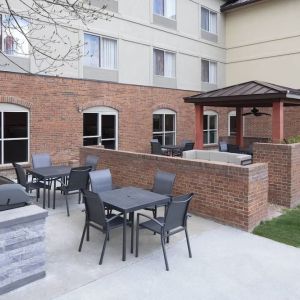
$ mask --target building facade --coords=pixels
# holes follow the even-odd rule
[[[40,72],[41,76],[27,74],[27,72],[36,73],[40,70],[33,57],[26,55],[29,46],[24,41],[22,49],[16,49],[13,40],[20,37],[13,31],[1,31],[1,50],[6,56],[0,55],[0,72],[1,164],[5,169],[11,161],[29,162],[31,153],[50,151],[56,163],[78,157],[78,148],[83,145],[101,144],[108,148],[142,152],[150,152],[150,138],[158,138],[162,144],[174,144],[186,139],[194,139],[194,107],[184,103],[182,97],[249,80],[256,79],[297,87],[297,71],[300,67],[296,52],[299,39],[299,30],[296,6],[300,8],[297,0],[280,1],[276,0],[256,1],[243,7],[234,7],[220,12],[225,2],[220,0],[92,0],[92,5],[101,7],[104,3],[108,3],[108,11],[115,15],[108,21],[97,20],[86,28],[74,23],[75,32],[69,37],[73,42],[84,44],[80,59],[51,72]],[[208,147],[216,146],[220,138],[235,135],[235,109],[211,109],[207,107],[204,122],[204,142]],[[268,138],[270,123],[267,118],[246,117],[245,136]],[[294,120],[287,123],[286,136],[297,134],[300,128],[300,119],[294,118],[298,109],[290,109],[285,113]],[[282,22],[284,28],[276,29],[282,17],[281,7],[289,17],[290,22]],[[63,51],[63,47],[59,44],[57,51]],[[2,13],[2,22],[8,18]]]

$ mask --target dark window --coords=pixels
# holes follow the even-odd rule
[[[231,135],[235,135],[236,133],[236,116],[230,115],[229,118],[229,134]]]
[[[98,134],[98,114],[96,113],[87,113],[83,114],[83,135],[86,136],[97,136]]]
[[[153,114],[153,139],[158,139],[161,144],[164,145],[174,145],[175,143],[176,131],[175,125],[176,115],[174,114],[166,113],[158,114]]]

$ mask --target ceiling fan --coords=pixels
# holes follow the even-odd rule
[[[257,117],[260,116],[265,115],[269,116],[272,114],[261,112],[255,107],[253,107],[250,112],[246,113],[243,114],[243,116],[249,115],[253,115]]]

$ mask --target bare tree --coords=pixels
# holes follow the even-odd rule
[[[2,68],[9,64],[14,64],[24,71],[29,72],[20,65],[10,56],[11,54],[32,57],[35,63],[36,69],[36,73],[58,73],[59,68],[67,64],[71,65],[79,59],[83,54],[83,50],[84,42],[78,39],[79,28],[87,30],[90,24],[99,19],[109,20],[114,16],[106,10],[107,4],[100,7],[92,6],[90,0],[4,0],[0,1],[0,55],[6,59],[2,61]],[[77,38],[73,39],[77,34]]]

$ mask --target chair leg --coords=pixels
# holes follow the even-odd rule
[[[189,238],[186,226],[185,228],[185,232],[187,243],[189,253],[189,257],[192,258],[191,248],[190,245]]]
[[[166,233],[168,234],[167,237],[166,241],[168,244],[170,240],[169,233],[169,232]]]
[[[163,251],[164,259],[165,261],[166,271],[169,271],[169,267],[165,248],[165,243],[164,238],[165,238],[163,234],[161,234],[161,243]]]
[[[153,211],[152,210],[153,214],[153,218],[156,219],[157,217],[157,209],[156,205]],[[156,232],[153,232],[153,235],[156,235]]]
[[[90,227],[88,223],[87,226],[87,232],[86,241],[89,241],[90,239]]]
[[[79,191],[78,204],[82,203],[81,202],[81,192]]]
[[[69,209],[68,196],[66,193],[65,198],[66,202],[67,212],[68,218],[70,216]]]
[[[104,241],[102,250],[100,259],[99,264],[100,265],[102,264],[105,251],[106,247],[106,245],[108,237],[108,230],[106,233],[105,239]]]
[[[78,251],[81,252],[82,247],[85,234],[87,227],[87,223],[85,223],[84,228],[81,239]]]
[[[136,248],[135,257],[138,257],[139,245],[139,216],[137,217],[136,232]]]

